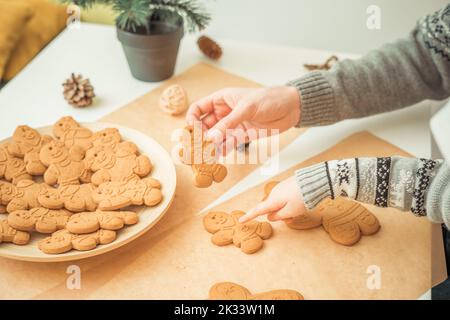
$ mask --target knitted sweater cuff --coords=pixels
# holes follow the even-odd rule
[[[436,175],[433,179],[430,185],[429,190],[427,194],[426,201],[426,206],[427,214],[430,220],[435,223],[440,223],[444,222],[448,226],[450,226],[450,211],[446,211],[444,207],[450,208],[450,169],[447,163],[443,163],[439,169]]]
[[[295,173],[295,177],[296,181],[301,193],[305,206],[308,210],[312,209],[325,198],[329,197],[333,198],[333,191],[330,187],[330,180],[326,161],[309,167],[298,170]]]
[[[288,83],[289,86],[296,87],[299,92],[301,103],[301,118],[296,127],[307,127],[325,125],[333,123],[339,120],[336,114],[334,92],[329,82],[320,71],[315,71]]]

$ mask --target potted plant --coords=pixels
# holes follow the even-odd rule
[[[110,4],[117,15],[116,22],[117,36],[123,47],[132,75],[139,80],[148,81],[161,81],[173,75],[180,41],[183,36],[185,28],[188,32],[200,31],[205,28],[210,21],[210,17],[198,0],[59,0],[65,3],[72,3],[88,10],[93,4]]]

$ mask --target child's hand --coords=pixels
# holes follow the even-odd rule
[[[263,128],[272,129],[278,129],[282,132],[292,127],[298,123],[300,118],[300,98],[297,89],[293,87],[285,86],[283,87],[261,88],[256,89],[244,88],[230,88],[221,90],[199,100],[191,105],[187,113],[186,119],[188,123],[192,125],[194,121],[201,121],[205,130],[208,130],[207,134],[207,138],[218,144],[224,142],[226,138],[225,134],[227,129],[243,129],[245,133],[249,129],[259,129]],[[249,141],[256,138],[249,136]]]
[[[267,199],[256,206],[239,219],[239,222],[243,223],[257,217],[258,216],[268,214],[267,219],[271,221],[286,220],[305,213],[306,209],[294,177],[291,177],[281,182],[274,187]]]

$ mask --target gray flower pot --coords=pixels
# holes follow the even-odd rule
[[[148,34],[144,33],[132,33],[117,28],[117,36],[122,45],[132,74],[136,79],[144,81],[153,82],[161,81],[172,76],[174,72],[180,41],[184,34],[182,21],[181,18],[178,22],[152,21],[150,24],[150,31]]]

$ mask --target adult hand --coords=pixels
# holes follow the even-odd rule
[[[277,129],[282,132],[294,126],[299,122],[301,114],[301,103],[299,94],[296,88],[287,86],[280,87],[260,88],[229,88],[218,91],[197,101],[191,105],[187,112],[186,121],[191,125],[196,121],[201,121],[203,129],[207,132],[207,138],[218,144],[233,145],[236,141],[236,136],[231,129],[239,129],[234,132],[244,133],[246,141],[257,139],[258,135],[253,134],[260,129]],[[267,135],[273,134],[272,130],[268,130]]]

